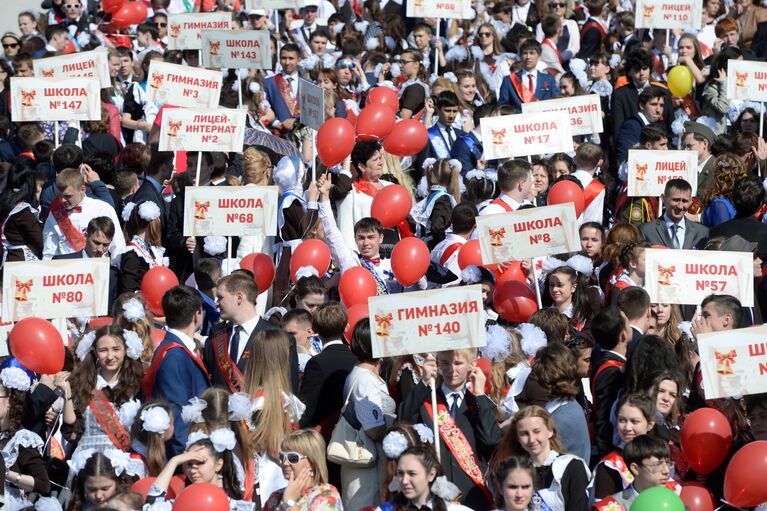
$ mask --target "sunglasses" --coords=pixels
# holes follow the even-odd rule
[[[64,4],[64,7],[67,9],[73,9],[80,8],[81,6],[81,4]]]
[[[158,28],[165,28],[167,27],[167,23],[157,23]]]
[[[479,35],[477,36],[482,37],[491,37],[492,35],[492,33],[488,32],[481,32],[477,34]]]
[[[554,2],[549,4],[551,8],[565,8],[567,7],[567,3],[558,3]]]
[[[351,62],[343,61],[339,63],[339,69],[354,69],[356,66],[354,62]]]
[[[10,49],[8,48],[14,49],[19,47],[19,44],[17,43],[13,43],[7,44],[3,43],[2,46],[5,49]]]
[[[302,459],[306,459],[306,456],[305,456],[293,451],[286,452],[279,452],[279,459],[280,463],[284,463],[287,460],[289,464],[294,465],[298,464]]]

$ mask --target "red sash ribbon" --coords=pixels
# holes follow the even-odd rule
[[[285,103],[293,118],[299,117],[299,107],[291,86],[280,73],[279,75],[275,75],[275,83]]]
[[[70,246],[77,252],[84,249],[86,241],[85,237],[72,223],[60,197],[57,195],[53,200],[50,206],[49,210],[58,224]]]
[[[597,179],[593,179],[586,187],[584,190],[584,194],[585,204],[584,209],[588,207],[599,195],[603,190],[607,187]]]
[[[88,405],[99,424],[110,440],[115,446],[123,451],[127,451],[130,447],[130,435],[122,424],[115,408],[110,402],[103,390],[96,390]]]
[[[142,380],[142,389],[146,398],[149,399],[152,395],[156,375],[162,362],[170,349],[178,348],[183,349],[203,373],[209,382],[210,378],[208,372],[201,359],[182,344],[176,342],[172,342],[163,346],[157,350],[150,366],[147,370]]]
[[[560,65],[564,64],[563,58],[561,53],[558,49],[555,44],[554,44],[547,38],[546,37],[543,41],[543,45],[544,44],[551,48],[556,54],[558,58]]]
[[[516,73],[511,73],[509,76],[512,84],[515,90],[523,103],[526,103],[538,101],[538,98],[535,96],[534,91],[530,91],[527,87],[522,84],[521,79]]]
[[[211,336],[211,341],[213,344],[214,353],[216,358],[217,365],[225,381],[231,392],[239,392],[244,386],[244,378],[241,372],[231,359],[228,352],[229,347],[227,330],[224,328],[217,333]]]
[[[513,210],[511,206],[499,197],[490,202],[492,204],[501,206],[506,212],[512,212]]]
[[[451,245],[447,247],[441,256],[439,261],[441,265],[445,265],[452,255],[463,247],[463,243],[459,242],[456,242]]]
[[[492,506],[493,501],[493,497],[487,486],[483,473],[477,461],[476,456],[471,445],[453,419],[444,404],[440,403],[437,405],[438,417],[437,422],[440,436],[458,463],[461,468],[480,490],[484,493],[488,500]],[[434,413],[430,402],[426,402],[424,405],[432,421],[434,421]]]

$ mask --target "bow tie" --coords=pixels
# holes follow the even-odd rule
[[[379,266],[381,261],[381,258],[379,257],[370,258],[364,257],[364,258],[367,262],[371,263],[376,266]]]
[[[71,214],[77,212],[77,213],[81,213],[82,211],[82,207],[80,206],[76,206],[68,210],[68,213]]]

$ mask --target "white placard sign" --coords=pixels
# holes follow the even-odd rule
[[[646,196],[659,197],[664,191],[666,183],[672,179],[685,179],[691,186],[693,191],[697,190],[698,168],[698,156],[696,151],[633,150],[629,150],[627,163],[628,179],[628,196]]]
[[[48,78],[14,77],[11,82],[12,122],[64,121],[76,120],[81,121],[101,119],[100,84],[97,78]]]
[[[727,99],[756,101],[761,102],[767,101],[767,63],[763,62],[731,59],[728,61],[727,76]]]
[[[109,70],[108,55],[106,51],[102,49],[95,50],[33,60],[33,68],[35,77],[48,78],[95,78],[99,80],[101,88],[108,88],[112,86]]]
[[[527,259],[540,256],[553,255],[580,250],[577,219],[573,203],[562,204],[521,210],[510,212],[476,217],[476,224],[483,264],[505,263],[510,261]]]
[[[256,235],[263,236],[275,236],[277,228],[278,186],[250,186],[238,187],[216,186],[203,186],[201,187],[185,187],[183,236],[205,236],[209,235],[228,236]]]
[[[702,333],[697,335],[697,346],[700,358],[702,377],[702,385],[706,399],[714,399],[727,397],[742,396],[767,392],[767,326],[759,326],[718,332]]]
[[[595,94],[587,94],[585,95],[523,103],[522,108],[523,114],[563,111],[569,115],[572,135],[591,135],[604,132],[600,96]]]
[[[304,79],[300,79],[299,84],[299,95],[300,115],[301,123],[314,130],[318,130],[325,120],[324,99],[324,90],[320,87]]]
[[[671,29],[681,29],[686,28],[698,30],[702,27],[702,2],[686,0],[637,0],[635,10],[635,20],[636,28]]]
[[[481,285],[473,285],[404,293],[393,295],[372,296],[368,299],[369,319],[371,326],[373,357],[378,358],[428,352],[435,352],[458,349],[483,347],[486,343],[486,334],[482,312],[483,308]]]
[[[147,101],[159,104],[168,104],[181,107],[214,109],[218,107],[223,77],[222,72],[167,63],[154,60],[149,65],[149,74],[146,91]]]
[[[247,112],[243,110],[225,109],[200,109],[166,108],[163,112],[159,145],[159,151],[179,151],[242,152],[245,132]]]
[[[248,10],[256,9],[269,10],[294,9],[298,10],[302,3],[298,0],[245,0],[246,8]]]
[[[470,0],[406,0],[406,16],[410,18],[432,18],[455,19],[468,19],[473,17]]]
[[[201,49],[201,32],[204,30],[231,30],[231,24],[232,14],[228,12],[213,12],[209,13],[192,13],[170,14],[168,17],[168,50],[197,50]]]
[[[480,122],[484,153],[484,159],[489,160],[564,152],[570,152],[574,150],[569,114],[563,111],[542,113],[520,114],[482,118]]]
[[[203,30],[201,44],[202,66],[208,68],[228,68],[232,69],[239,68],[272,69],[271,55],[270,51],[269,34],[268,30],[240,30],[236,31],[222,30]]]
[[[4,265],[3,284],[2,318],[7,321],[18,321],[26,317],[35,316],[46,319],[95,316],[102,316],[108,314],[108,300],[110,269],[110,258],[88,258],[84,259],[8,262]]]
[[[645,249],[645,288],[649,295],[652,303],[662,303],[699,305],[705,297],[711,294],[727,294],[738,298],[744,307],[752,307],[754,303],[754,281],[753,254],[746,252],[711,251],[705,250]]]

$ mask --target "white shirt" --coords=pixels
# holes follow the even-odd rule
[[[603,220],[605,190],[602,190],[584,209],[582,213],[581,219],[583,223],[591,221],[596,222],[601,224]],[[589,172],[582,170],[576,170],[572,175],[578,179],[584,189],[595,179]]]
[[[238,346],[238,351],[236,359],[234,360],[235,364],[239,361],[252,334],[260,318],[257,315],[252,318],[246,321],[241,325],[234,325],[234,329],[238,326],[242,327],[242,331],[240,334]]]
[[[440,261],[445,251],[454,244],[457,243],[465,244],[468,240],[460,236],[453,233],[446,233],[446,238],[435,246],[430,255],[430,260],[435,263],[440,264]],[[458,263],[458,256],[460,248],[452,253],[442,265],[454,274],[460,277],[461,269]],[[450,283],[445,286],[456,285],[461,281],[457,281],[454,283]]]
[[[298,98],[298,94],[299,80],[298,72],[294,72],[293,74],[289,75],[283,72],[283,75],[286,80],[291,86],[292,91],[295,98]]]
[[[110,254],[125,247],[125,241],[120,232],[120,224],[115,211],[110,205],[103,201],[85,196],[79,205],[83,209],[79,212],[74,211],[69,215],[69,219],[75,228],[85,235],[88,223],[94,218],[104,216],[109,217],[118,229],[110,245]],[[43,230],[43,259],[51,259],[55,255],[75,253],[74,248],[70,245],[51,212],[46,220]]]
[[[512,23],[519,23],[523,25],[526,25],[529,10],[533,2],[529,0],[526,5],[522,6],[517,5],[513,5],[512,10]]]
[[[452,390],[448,388],[444,383],[441,387],[441,391],[442,391],[446,398],[448,411],[450,410],[453,404],[453,400],[457,398],[456,408],[460,408],[463,400],[466,389],[465,387],[460,390]]]
[[[172,334],[176,336],[189,351],[196,354],[197,346],[194,340],[182,332],[178,330],[174,329],[168,329],[167,331]]]
[[[525,204],[529,204],[529,201],[525,200],[521,203],[512,198],[504,193],[498,198],[511,207],[512,211],[515,211]],[[480,211],[480,216],[484,216],[494,214],[508,212],[500,205],[491,203],[484,208]]]
[[[683,218],[679,224],[675,224],[678,226],[677,233],[677,237],[679,244],[680,249],[684,247],[685,231],[685,223]],[[673,241],[674,236],[671,227],[674,223],[665,213],[663,218],[669,237],[669,239]],[[670,246],[669,248],[674,248]]]
[[[529,89],[534,93],[537,87],[537,72],[538,74],[537,68],[533,73],[523,69],[522,71],[521,78],[522,86]],[[531,76],[533,81],[532,84],[532,89],[530,89],[529,84],[529,76]]]

